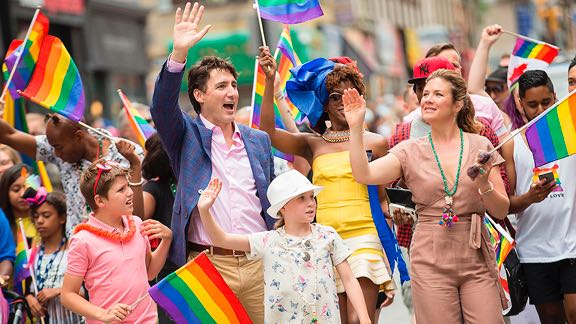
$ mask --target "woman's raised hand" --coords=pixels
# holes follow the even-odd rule
[[[366,103],[364,98],[360,95],[356,89],[352,88],[345,90],[342,98],[344,107],[344,113],[349,126],[351,130],[354,128],[363,128],[365,119],[366,109]]]

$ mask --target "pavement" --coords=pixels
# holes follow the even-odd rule
[[[400,283],[399,272],[396,270],[394,274],[394,279],[398,288],[395,295],[394,301],[391,305],[387,307],[382,309],[379,318],[378,323],[385,324],[410,324],[410,317],[408,311],[403,302],[401,289],[400,288]]]

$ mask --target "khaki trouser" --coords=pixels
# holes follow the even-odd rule
[[[256,324],[264,323],[264,290],[263,265],[261,260],[255,261],[248,260],[246,256],[237,257],[233,256],[213,255],[207,254],[208,257],[225,281],[236,295],[241,303],[244,307],[252,321]],[[193,258],[200,253],[191,251],[189,255],[188,260]]]

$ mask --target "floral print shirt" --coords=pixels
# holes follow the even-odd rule
[[[66,162],[55,156],[53,147],[49,143],[45,135],[35,136],[36,142],[36,159],[49,163],[55,164],[59,170],[64,191],[66,196],[67,214],[67,219],[66,228],[70,238],[72,234],[75,226],[87,219],[88,213],[85,204],[85,200],[80,191],[80,179],[82,172],[90,166],[91,162],[84,159],[76,163],[70,163]],[[128,168],[130,167],[129,163],[118,151],[114,143],[111,143],[104,158],[120,163],[123,167]],[[144,156],[144,152],[138,144],[132,143],[136,148],[136,152],[142,161]],[[104,136],[95,133],[88,130],[88,132],[100,141],[105,140]],[[111,135],[108,131],[101,129],[97,129],[106,134]]]
[[[264,267],[264,285],[265,323],[311,323],[315,317],[319,323],[340,323],[340,316],[334,274],[334,267],[347,259],[351,252],[345,245],[341,238],[332,227],[316,224],[312,224],[312,234],[305,237],[297,237],[286,234],[283,227],[276,230],[249,234],[250,250],[247,254],[250,260],[263,259]]]

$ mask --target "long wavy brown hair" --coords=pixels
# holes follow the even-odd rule
[[[427,78],[427,82],[435,78],[440,78],[450,83],[451,85],[453,101],[463,101],[463,106],[457,114],[456,119],[457,125],[465,132],[478,134],[483,127],[484,126],[475,119],[475,110],[470,97],[467,92],[466,82],[458,72],[445,69],[439,69],[434,72]]]

